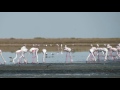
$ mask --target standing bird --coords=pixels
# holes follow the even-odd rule
[[[6,61],[2,55],[2,50],[0,50],[0,54],[4,62],[5,65],[6,63]]]
[[[98,57],[99,60],[99,53],[100,55],[99,51],[100,52],[104,53],[102,54],[106,56],[105,57],[104,61],[108,60],[107,59],[108,53],[108,49],[106,48],[100,48],[98,44],[97,45]]]
[[[120,43],[117,45],[120,46]]]
[[[43,60],[42,58],[43,62],[44,63],[45,63],[45,59],[47,54],[47,50],[46,49],[42,49],[43,55]]]
[[[58,50],[57,55],[59,52],[59,44],[56,44],[58,48]]]
[[[65,45],[64,50],[65,52],[66,50],[66,63],[68,60],[67,61],[68,55],[69,52],[69,55],[71,63],[73,62],[71,54],[71,48],[67,47],[67,45]]]
[[[35,63],[35,57],[37,60],[36,59],[37,63],[40,63],[38,61],[38,53],[39,49],[34,47],[34,43],[32,48],[30,48],[29,52],[32,53],[32,59],[33,57],[32,63]]]
[[[117,47],[116,45],[116,47],[118,51],[119,56],[120,54],[120,42]]]
[[[107,45],[108,50],[111,51],[111,55],[113,60],[113,57],[112,53],[114,52],[118,55],[115,56],[117,60],[119,56],[120,58],[120,55],[118,53],[118,49],[116,48],[111,47],[113,46]],[[118,56],[118,57],[117,58],[117,56]],[[115,59],[115,58],[114,57],[114,59]]]
[[[63,50],[62,45],[61,43],[61,54],[63,54]]]
[[[25,57],[25,53],[29,52],[28,51],[28,49],[27,49],[25,44],[22,48],[21,46],[21,49],[23,53],[24,63],[27,63],[28,62],[26,58]]]
[[[16,60],[19,54],[20,56],[18,60],[18,63],[20,63],[20,59],[23,58],[24,59],[24,63],[27,63],[27,61],[25,57],[25,52],[26,54],[28,50],[24,44],[23,48],[22,46],[21,49],[16,51],[15,54],[16,52],[16,56],[12,59],[11,63],[12,61],[15,65],[15,58]]]
[[[120,55],[120,46],[116,46],[116,47],[118,51],[118,55]]]
[[[95,53],[97,50],[97,48],[95,47],[93,47],[92,43],[91,46],[92,48],[88,51],[90,52],[86,60],[86,63],[91,55],[92,55],[95,61],[96,61],[95,54]]]

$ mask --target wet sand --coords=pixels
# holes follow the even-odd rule
[[[104,62],[96,63],[47,63],[31,64],[33,63],[25,64],[20,64],[4,65],[0,65],[0,78],[119,78],[120,76],[120,61],[113,61],[115,62],[108,61],[110,62],[102,63]]]

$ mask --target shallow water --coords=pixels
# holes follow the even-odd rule
[[[47,52],[47,55],[45,59],[46,63],[65,63],[66,59],[66,52],[63,52],[62,55],[60,51],[60,53],[54,52]],[[81,62],[81,63],[86,61],[86,58],[89,53],[87,52],[73,52],[75,53],[71,53],[72,58],[74,63],[76,63]],[[5,60],[6,60],[6,64],[13,64],[13,63],[9,61],[12,60],[8,57],[10,57],[14,58],[15,57],[15,53],[7,52],[3,52],[3,54],[2,54]],[[28,63],[32,63],[33,57],[32,59],[32,54],[27,53],[26,52],[25,57],[28,61]],[[38,59],[39,63],[43,63],[42,62],[43,53],[38,53]],[[70,58],[68,54],[68,62],[70,62]],[[2,57],[1,59],[0,57],[0,62],[3,63]],[[14,61],[17,62],[19,58],[19,57],[18,55],[18,58]],[[50,54],[52,53],[55,55]],[[23,64],[23,59],[22,62]]]
[[[62,55],[60,51],[59,53],[57,52],[47,52],[47,55],[45,59],[46,63],[65,63],[66,61],[66,52],[62,52]],[[86,61],[86,59],[89,54],[90,53],[85,51],[83,52],[77,52],[71,53],[72,59],[74,64],[75,63],[85,63]],[[8,57],[10,57],[14,58],[15,57],[15,53],[9,52],[3,52],[2,55],[6,61],[6,64],[12,64],[14,63],[10,62],[12,60]],[[32,54],[27,53],[26,52],[25,57],[28,61],[28,63],[32,63],[33,60],[32,55]],[[38,59],[39,63],[44,63],[42,62],[43,54],[43,53],[38,53]],[[104,60],[104,57],[101,52],[100,55],[99,60],[102,61]],[[68,53],[68,60],[67,58],[68,62],[70,62],[70,58]],[[19,55],[15,61],[17,63],[18,60],[20,56]],[[0,58],[0,62],[3,63],[3,61],[1,57]],[[107,59],[111,60],[113,58],[110,57]],[[21,59],[21,60],[23,64],[23,59]],[[98,58],[97,56],[96,58]],[[89,59],[90,61],[90,58]],[[36,62],[36,59],[35,60]]]

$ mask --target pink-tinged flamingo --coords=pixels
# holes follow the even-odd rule
[[[46,49],[42,49],[43,55],[43,59],[42,57],[43,63],[45,63],[45,59],[47,54],[47,50]]]
[[[2,50],[0,50],[0,54],[4,62],[4,64],[6,64],[6,60],[4,58],[2,54]]]
[[[116,47],[118,51],[118,56],[120,53],[120,46],[116,46]]]
[[[90,52],[86,60],[86,64],[87,63],[90,56],[92,55],[94,59],[94,61],[96,61],[95,54],[95,53],[97,50],[97,48],[95,47],[93,47],[92,43],[91,46],[92,48],[88,51]]]
[[[118,57],[120,57],[120,55],[118,54],[118,51],[117,48],[114,48],[108,44],[107,47],[109,51],[111,51],[111,55],[113,60],[113,55],[112,54],[113,52],[116,52],[117,56],[116,56],[116,59],[118,59]],[[118,57],[117,57],[118,56]],[[115,58],[114,59],[115,59]]]
[[[66,63],[68,60],[68,53],[69,55],[71,64],[73,62],[71,54],[71,48],[67,47],[67,45],[65,45],[64,50],[65,52],[66,50]]]
[[[35,63],[35,57],[38,64],[39,63],[38,60],[38,53],[39,49],[34,47],[34,43],[33,46],[29,51],[31,54],[32,52],[32,59],[33,57],[32,63]]]
[[[28,49],[27,50],[26,46],[22,46],[24,47],[21,47],[21,49],[16,51],[15,54],[16,52],[16,56],[12,59],[11,63],[12,61],[15,65],[15,58],[16,60],[19,54],[20,56],[18,60],[19,65],[20,63],[20,59],[24,58],[22,59],[24,59],[24,63],[27,63],[27,61],[25,57],[25,53],[27,53]]]
[[[98,52],[98,60],[99,58],[99,52],[100,52],[104,53],[102,54],[105,55],[104,61],[108,60],[107,59],[108,53],[108,49],[106,48],[100,48],[98,44],[97,45],[97,49],[96,49]]]
[[[120,54],[120,42],[117,47],[116,45],[116,47],[118,51],[119,56]]]

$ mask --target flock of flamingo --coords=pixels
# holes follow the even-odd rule
[[[14,62],[12,63],[16,64],[15,60],[18,58],[17,64],[18,62],[20,65],[20,62],[23,58],[25,64],[26,63],[27,65],[28,62],[26,58],[25,57],[25,53],[29,52],[27,53],[32,54],[32,59],[33,57],[32,63],[39,63],[38,60],[38,54],[39,48],[34,46],[36,45],[34,43],[32,49],[31,47],[29,51],[26,46],[27,45],[23,45],[20,49],[15,52],[16,56],[14,58],[12,57],[8,57],[12,60],[9,62]],[[71,48],[67,47],[67,45],[65,45],[64,50],[64,51],[68,52],[66,54],[66,63],[68,61],[67,59],[68,57],[68,53],[70,58],[71,63],[73,60],[72,59],[71,52]],[[46,63],[45,59],[47,54],[47,50],[46,49],[42,49],[43,57],[42,59],[43,63]],[[58,51],[59,53],[59,49],[62,49],[61,50],[61,54],[64,54],[62,52],[63,50],[62,45],[61,43],[61,48],[60,48],[59,48],[59,44],[55,44],[58,46]],[[4,62],[5,65],[6,63],[6,61],[2,55],[2,50],[0,50],[0,54]],[[47,46],[46,44],[45,46]],[[18,57],[19,55],[19,59]]]
[[[120,52],[119,54],[120,50],[120,42],[116,47],[116,48],[111,46],[110,44],[104,44],[105,47],[99,47],[99,44],[96,44],[96,47],[92,47],[94,46],[91,44],[91,48],[89,50],[89,54],[86,60],[86,64],[88,62],[91,57],[92,61],[96,61],[97,60],[97,56],[99,60],[100,53],[101,51],[104,57],[104,61],[108,60],[108,57],[111,56],[113,60],[114,59],[118,59],[119,56],[120,58]],[[14,58],[10,57],[8,58],[11,58],[11,63],[12,61],[15,65],[16,61],[14,61],[18,58],[17,64],[18,63],[20,64],[21,59],[23,59],[26,64],[28,63],[27,59],[25,57],[25,53],[29,52],[27,53],[32,54],[32,59],[33,57],[32,63],[39,63],[38,60],[38,54],[39,48],[34,46],[36,45],[34,43],[32,49],[31,47],[29,51],[26,46],[27,45],[23,45],[20,49],[15,52],[16,56]],[[73,61],[72,56],[71,54],[72,50],[69,46],[68,48],[66,44],[63,50],[62,46],[63,46],[61,43],[61,48],[60,48],[59,49],[59,44],[55,44],[58,46],[58,52],[59,50],[60,49],[61,49],[61,53],[62,55],[63,53],[62,51],[65,51],[66,53],[66,63],[68,60],[67,61],[68,57],[69,56],[71,64]],[[43,57],[42,59],[43,63],[46,63],[45,58],[47,54],[47,50],[46,49],[42,49]],[[5,65],[6,63],[6,61],[2,55],[2,50],[0,50],[0,54],[4,62]],[[114,51],[116,54],[116,56],[113,55]],[[18,57],[19,55],[19,59]],[[36,62],[35,60],[36,58]]]
[[[93,47],[92,43],[91,46],[91,47],[89,51],[90,52],[86,60],[87,63],[90,57],[92,57],[92,60],[95,61],[96,61],[96,56],[98,56],[98,60],[99,60],[99,56],[101,51],[104,57],[104,61],[108,60],[108,57],[111,56],[113,60],[114,59],[118,59],[120,56],[120,43],[115,47],[113,47],[109,44],[104,44],[105,47],[99,47],[99,44],[97,44],[97,47]],[[114,52],[116,55],[113,55]]]

